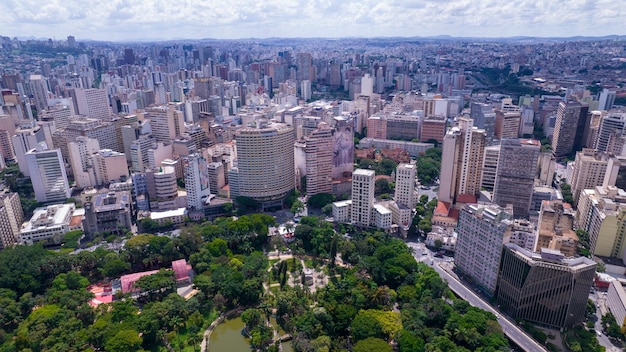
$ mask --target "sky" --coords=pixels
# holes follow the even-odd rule
[[[29,37],[61,39],[73,34],[78,41],[87,39],[114,41],[189,39],[213,38],[222,39],[284,37],[403,37],[448,35],[452,36],[493,37],[527,36],[554,37],[620,35],[626,34],[626,0],[96,0],[0,0],[0,35],[14,37]]]

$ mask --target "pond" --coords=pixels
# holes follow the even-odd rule
[[[217,326],[211,335],[209,352],[220,352],[224,351],[233,352],[249,352],[251,351],[248,339],[241,334],[244,324],[241,318],[239,317],[232,319],[227,319]],[[283,352],[294,352],[290,342],[282,343],[282,348]],[[270,322],[276,326],[276,321],[272,318]],[[278,333],[284,334],[281,328]]]

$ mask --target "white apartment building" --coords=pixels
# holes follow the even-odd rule
[[[352,189],[351,222],[358,226],[370,226],[373,222],[371,217],[372,215],[372,208],[374,204],[375,180],[375,170],[356,169],[353,173],[352,178]]]
[[[25,157],[28,167],[36,198],[38,202],[62,202],[69,198],[71,193],[67,178],[65,166],[62,159],[60,149],[49,150],[45,142],[38,144],[37,149],[33,149],[26,153]]]
[[[57,204],[35,209],[32,218],[24,225],[20,231],[20,243],[31,245],[36,242],[43,242],[44,245],[56,245],[60,244],[65,234],[70,231],[69,227],[75,207],[74,204]]]
[[[496,205],[473,204],[464,206],[460,213],[457,229],[458,234],[455,255],[455,261],[457,268],[469,276],[490,295],[495,291],[503,245],[512,224],[512,215],[504,211],[504,209]]]

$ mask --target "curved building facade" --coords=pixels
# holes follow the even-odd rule
[[[282,200],[295,188],[294,155],[294,146],[295,137],[293,127],[289,125],[278,123],[272,123],[268,124],[258,123],[256,128],[247,127],[237,131],[235,136],[237,156],[237,180],[238,188],[237,193],[230,196],[242,196],[249,197],[263,203],[264,207],[282,204]]]

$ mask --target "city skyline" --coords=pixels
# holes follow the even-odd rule
[[[491,0],[478,3],[469,1],[399,0],[375,1],[338,1],[332,0],[255,2],[247,0],[239,0],[226,3],[191,0],[161,3],[144,0],[127,3],[120,1],[102,2],[70,0],[66,1],[11,0],[0,3],[0,25],[6,32],[1,34],[13,37],[29,37],[62,39],[71,34],[79,40],[118,41],[135,41],[212,38],[219,39],[266,38],[275,37],[413,37],[446,35],[458,37],[513,37],[517,36],[556,37],[626,35],[620,19],[626,18],[626,7],[607,1],[564,1],[544,2],[533,0],[514,1]]]

